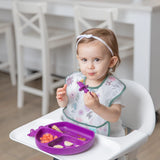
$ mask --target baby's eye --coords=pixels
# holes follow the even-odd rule
[[[81,60],[82,62],[86,62],[88,60],[86,58],[82,58]]]
[[[97,62],[101,60],[99,58],[95,58],[95,62]]]

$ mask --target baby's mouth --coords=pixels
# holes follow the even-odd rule
[[[88,73],[88,75],[92,76],[96,74],[93,72],[92,73]]]

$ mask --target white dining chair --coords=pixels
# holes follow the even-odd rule
[[[114,31],[117,37],[119,48],[120,55],[121,59],[133,55],[133,46],[134,46],[133,42],[133,38],[131,38],[124,36],[120,36],[116,33],[115,26],[115,21],[117,20],[118,16],[118,9],[116,8],[97,7],[95,7],[84,5],[86,6],[82,5],[79,4],[74,6],[74,13],[75,31],[77,36],[82,32],[87,29],[92,28],[108,28]]]
[[[12,23],[8,22],[0,22],[0,35],[2,35],[3,34],[5,38],[5,43],[6,53],[7,57],[6,55],[6,61],[1,61],[0,59],[0,68],[1,70],[6,69],[8,68],[9,70],[10,77],[12,85],[15,86],[16,84],[16,69],[15,65],[16,61],[14,60],[16,60],[14,50],[14,41],[13,36]]]
[[[64,84],[64,79],[61,79],[56,82],[52,82],[51,79],[50,63],[51,59],[50,58],[51,54],[50,49],[54,49],[60,47],[70,44],[72,44],[73,40],[74,34],[73,32],[65,29],[56,28],[47,26],[45,14],[47,13],[47,3],[43,2],[28,2],[26,1],[22,2],[15,1],[13,4],[13,13],[15,30],[16,40],[17,55],[18,71],[18,107],[21,108],[24,102],[24,92],[36,95],[42,97],[42,113],[43,115],[47,113],[49,108],[49,96],[51,91],[55,88]],[[25,47],[40,50],[41,56],[41,65],[42,67],[39,72],[37,72],[26,77],[24,77],[24,57],[23,48]],[[26,82],[33,80],[41,76],[42,74],[42,90],[27,86]]]

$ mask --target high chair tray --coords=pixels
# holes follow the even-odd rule
[[[42,150],[52,154],[65,155],[76,154],[84,151],[89,149],[94,143],[95,136],[93,131],[89,130],[74,124],[67,122],[56,122],[58,123],[53,123],[49,124],[44,127],[40,127],[35,136],[36,145]],[[55,126],[57,130],[55,130]]]
[[[80,152],[76,154],[69,155],[65,155],[53,153],[46,152],[46,151],[39,148],[36,143],[35,138],[36,137],[30,137],[26,134],[29,134],[31,129],[37,130],[40,126],[45,126],[45,127],[51,124],[55,124],[61,122],[62,109],[60,108],[48,114],[28,123],[17,128],[10,132],[9,136],[12,140],[20,143],[37,150],[52,157],[54,157],[61,160],[72,160],[70,159],[77,160],[88,160],[95,159],[108,160],[115,159],[124,154],[124,152],[130,146],[130,142],[134,144],[137,138],[136,139],[137,135],[139,137],[144,136],[139,133],[140,132],[134,132],[130,134],[135,134],[134,138],[130,139],[124,137],[117,138],[111,137],[107,137],[102,135],[96,134],[95,135],[94,140],[94,144],[93,142],[92,135],[88,135],[84,132],[80,134],[80,135],[85,137],[86,138],[90,137],[89,138],[90,141],[83,142],[83,143],[79,141],[73,146],[72,147],[73,150],[76,149],[76,145],[79,143],[83,145],[93,144],[90,148],[82,152]],[[63,126],[57,125],[60,129],[65,131],[64,133],[59,133],[54,131],[52,132],[57,133],[61,137],[65,137],[65,136],[73,138],[75,136],[79,136],[79,133],[77,135],[77,131],[79,132],[79,130],[73,129],[73,135],[67,132],[68,131],[70,131],[68,125],[68,127],[64,127],[63,123],[60,124]],[[63,143],[66,139],[70,141],[71,139],[66,138],[62,138],[62,141],[59,142],[63,144]],[[39,136],[38,133],[37,131],[37,136]],[[46,131],[42,131],[43,133]],[[127,141],[126,143],[123,141]],[[88,144],[85,143],[87,142]]]

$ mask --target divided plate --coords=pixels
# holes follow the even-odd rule
[[[85,128],[79,126],[68,122],[56,122],[58,123],[53,123],[45,126],[45,127],[40,128],[37,132],[35,137],[36,145],[42,150],[52,154],[64,155],[68,155],[75,154],[85,151],[91,147],[94,144],[95,136],[94,132]],[[47,133],[48,133],[52,135],[54,137],[56,137],[56,139],[46,143],[41,143],[41,137]],[[54,125],[57,126],[62,132],[52,129],[53,124]],[[58,144],[61,148],[56,148]],[[69,145],[64,144],[66,143],[69,143]]]

